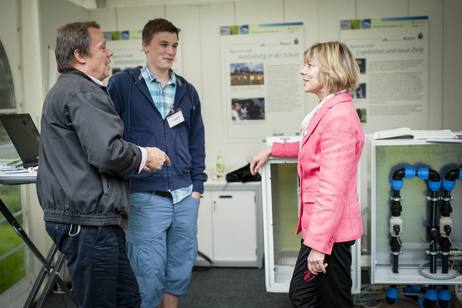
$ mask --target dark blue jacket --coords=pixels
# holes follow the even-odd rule
[[[182,77],[177,74],[177,85],[174,103],[174,110],[180,109],[183,114],[185,121],[170,129],[167,120],[162,119],[161,115],[153,103],[152,99],[145,81],[141,74],[140,67],[124,70],[112,76],[109,81],[108,90],[118,112],[124,123],[124,139],[144,147],[157,147],[166,153],[171,161],[171,166],[164,166],[159,172],[149,173],[144,171],[130,177],[130,192],[164,191],[173,190],[193,184],[193,190],[202,193],[204,188],[203,184],[207,179],[205,172],[205,152],[204,127],[201,115],[200,101],[196,89]]]

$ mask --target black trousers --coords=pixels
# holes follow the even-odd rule
[[[318,273],[318,275],[310,275],[309,281],[304,280],[305,272],[308,270],[307,265],[307,257],[312,249],[304,245],[302,240],[301,246],[290,285],[289,294],[293,307],[309,307],[334,308],[353,307],[351,291],[352,284],[351,275],[351,247],[355,241],[343,242],[334,244],[331,255],[326,255],[325,261],[328,265],[326,269],[326,273]]]
[[[140,306],[141,300],[136,279],[130,266],[125,249],[125,236],[123,230],[117,226],[102,226],[98,227],[84,226],[79,227],[60,223],[46,222],[46,230],[61,252],[65,254],[75,294],[81,308],[136,308]]]

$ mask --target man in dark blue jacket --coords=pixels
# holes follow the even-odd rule
[[[157,173],[143,172],[130,177],[130,213],[128,221],[127,238],[128,255],[139,285],[142,299],[142,307],[177,307],[180,296],[186,294],[197,252],[197,218],[200,195],[203,191],[207,177],[204,172],[205,162],[204,128],[201,113],[200,100],[194,87],[171,69],[176,56],[179,30],[171,23],[164,19],[149,20],[142,31],[142,46],[146,56],[146,65],[117,73],[109,81],[108,90],[124,123],[124,138],[142,146],[157,147],[167,154],[171,162],[171,166],[165,166]]]

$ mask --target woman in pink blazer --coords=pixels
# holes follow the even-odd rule
[[[256,173],[270,156],[279,157],[298,157],[298,173],[300,181],[300,207],[297,231],[302,233],[302,242],[298,258],[291,281],[289,295],[294,307],[353,307],[351,292],[352,281],[350,272],[351,260],[351,245],[362,236],[362,222],[357,190],[357,169],[364,142],[364,134],[349,92],[355,90],[359,77],[359,68],[349,49],[340,42],[316,43],[305,52],[305,65],[300,71],[304,84],[304,91],[318,96],[320,102],[304,119],[301,125],[302,138],[300,142],[292,143],[276,143],[252,157],[250,166],[252,174]]]

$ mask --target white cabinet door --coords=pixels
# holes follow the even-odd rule
[[[213,253],[213,239],[212,232],[213,234],[212,221],[212,199],[211,192],[204,192],[201,199],[199,207],[198,220],[198,230],[197,234],[198,238],[198,250],[207,255],[210,259],[214,260]],[[198,260],[203,261],[202,258],[198,257]]]
[[[226,261],[233,262],[249,262],[257,260],[256,215],[255,191],[216,191],[212,193],[213,239],[213,259],[218,262]]]

